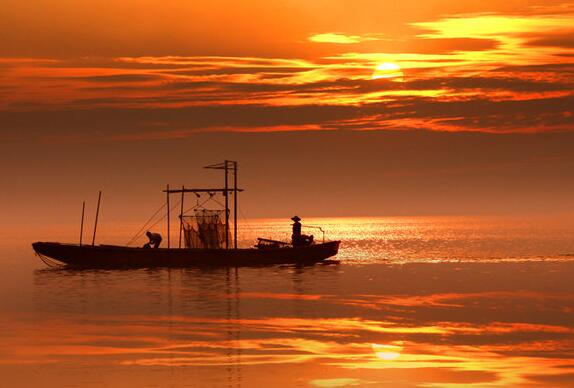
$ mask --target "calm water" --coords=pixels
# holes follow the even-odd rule
[[[78,271],[48,268],[31,253],[30,240],[75,240],[76,232],[70,227],[46,228],[40,227],[1,231],[0,290],[0,387],[338,387],[351,386],[432,387],[466,386],[489,387],[574,386],[574,222],[554,219],[446,218],[381,218],[377,219],[315,219],[306,222],[325,226],[328,238],[344,240],[337,263],[304,267],[281,266],[258,268],[97,271]],[[280,238],[289,235],[289,223],[282,220],[259,220],[245,224],[241,245],[251,245],[256,236]],[[139,226],[102,225],[101,243],[126,243]]]

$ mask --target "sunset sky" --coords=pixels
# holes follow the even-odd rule
[[[465,1],[439,0],[414,1],[342,0],[233,1],[145,0],[4,0],[0,17],[0,152],[3,213],[11,220],[41,215],[64,222],[76,220],[78,204],[104,189],[109,219],[142,219],[162,200],[161,188],[166,184],[201,186],[219,181],[199,168],[226,158],[240,160],[242,185],[247,189],[242,203],[247,217],[302,215],[375,215],[551,213],[574,213],[574,1],[500,0]]]

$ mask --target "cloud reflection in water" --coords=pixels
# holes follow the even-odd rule
[[[0,367],[35,365],[55,386],[62,382],[59,373],[72,367],[87,374],[97,374],[106,385],[113,376],[132,382],[134,371],[155,382],[169,370],[175,386],[190,382],[228,386],[296,385],[339,386],[391,384],[397,386],[442,386],[472,384],[483,386],[542,386],[551,381],[570,381],[574,364],[574,329],[572,325],[572,287],[568,281],[574,273],[574,263],[434,264],[347,266],[252,268],[207,271],[183,270],[88,272],[40,270],[35,273],[36,312],[2,319],[2,331],[12,334],[3,340],[2,352],[8,355]],[[63,378],[70,383],[77,382],[77,374]],[[410,284],[410,293],[399,287],[398,283]]]

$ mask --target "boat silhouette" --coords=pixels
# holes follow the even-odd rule
[[[237,213],[238,193],[244,190],[237,188],[238,162],[226,160],[221,163],[204,168],[224,170],[225,182],[223,188],[192,188],[170,189],[169,184],[166,189],[167,223],[167,248],[136,247],[112,245],[95,245],[95,237],[101,192],[99,197],[92,245],[82,244],[84,207],[82,211],[82,224],[79,244],[71,244],[55,242],[36,242],[32,244],[34,250],[47,265],[62,264],[72,267],[91,268],[186,267],[213,266],[241,266],[287,264],[310,264],[323,261],[337,254],[340,241],[326,241],[323,233],[323,242],[305,241],[300,242],[295,238],[289,242],[262,238],[258,238],[256,246],[249,248],[237,248]],[[184,212],[183,205],[186,194],[202,195],[207,194],[210,198],[217,194],[222,194],[225,200],[224,210],[214,210],[195,207],[192,214]],[[181,205],[179,219],[179,242],[177,248],[171,247],[170,224],[170,198],[174,195],[181,195]],[[229,196],[233,196],[233,236],[230,235],[229,225],[230,211]],[[233,172],[233,186],[229,185],[229,172]]]

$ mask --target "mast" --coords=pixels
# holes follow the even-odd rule
[[[180,220],[179,239],[179,248],[181,248],[182,231],[183,227],[183,222],[184,202],[184,192],[185,188],[186,187],[182,186],[181,198],[180,215]]]
[[[237,178],[238,162],[236,161],[226,160],[224,162],[203,167],[207,169],[215,169],[224,170],[225,176],[225,189],[213,190],[214,191],[221,191],[225,197],[225,217],[226,239],[226,249],[229,249],[229,203],[228,196],[231,192],[234,197],[234,248],[237,249],[237,213],[238,205],[237,194],[243,190],[237,188]],[[228,172],[231,168],[234,172],[234,177],[233,188],[229,188]],[[201,189],[197,189],[198,193]]]
[[[97,208],[96,212],[94,229],[93,234],[92,246],[96,245],[95,244],[96,233],[97,229],[99,213],[101,197],[101,195],[102,193],[100,189],[98,196]]]
[[[181,194],[180,224],[179,245],[181,249],[181,241],[183,225],[183,202],[185,193],[209,193],[211,196],[214,193],[222,193],[225,197],[225,249],[229,249],[230,244],[229,227],[230,210],[229,207],[229,194],[234,195],[234,204],[233,202],[234,211],[233,220],[234,224],[233,245],[234,249],[237,249],[237,221],[238,201],[237,197],[239,192],[244,190],[237,188],[237,178],[238,162],[236,161],[225,160],[224,162],[203,167],[209,169],[213,169],[224,170],[225,175],[224,188],[216,188],[212,189],[208,188],[186,189],[183,185],[181,189],[170,189],[168,184],[164,192],[166,193],[167,217],[168,231],[167,229],[168,243],[168,248],[170,248],[170,194]],[[233,183],[233,187],[230,189],[229,174],[230,169],[234,171]]]
[[[228,198],[229,194],[228,187],[228,160],[224,161],[225,183],[225,194],[224,192],[225,198],[225,233],[226,237],[225,241],[226,245],[226,249],[229,249],[229,203]]]
[[[80,238],[79,245],[82,246],[83,232],[84,221],[85,207],[85,201],[83,201],[82,208],[81,225],[80,234]]]
[[[170,206],[169,195],[170,191],[169,189],[169,185],[168,183],[166,193],[167,215],[167,235],[168,239],[167,244],[168,244],[168,248],[170,248]]]
[[[238,163],[237,161],[233,161],[234,177],[234,187],[233,191],[234,199],[234,232],[234,249],[237,249],[237,212],[238,208],[237,203],[237,192],[238,194],[237,187],[237,179],[238,167]]]

